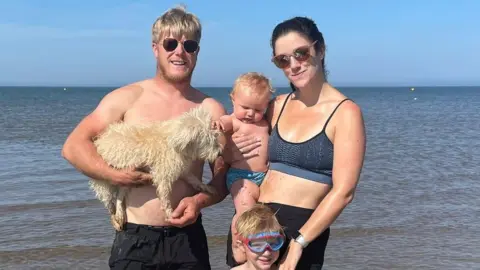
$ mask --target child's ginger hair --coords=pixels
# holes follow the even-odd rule
[[[230,94],[231,98],[234,96],[235,92],[240,91],[246,91],[249,93],[254,93],[258,94],[262,96],[267,94],[270,95],[276,92],[272,86],[271,82],[267,77],[262,74],[258,72],[248,72],[241,75],[235,80],[233,88]]]
[[[272,209],[267,206],[263,204],[257,203],[251,208],[240,215],[237,220],[235,227],[240,237],[245,238],[251,235],[263,232],[278,232],[284,235],[284,232],[282,227],[279,223]]]

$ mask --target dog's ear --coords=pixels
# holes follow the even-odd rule
[[[193,142],[202,136],[206,136],[204,135],[205,130],[210,129],[210,116],[208,111],[202,107],[197,107],[185,113],[181,116],[179,118],[175,119],[173,124],[170,128],[172,131],[169,137],[169,142],[174,149],[178,152],[182,152],[187,151],[189,146]]]
[[[186,129],[180,129],[178,133],[177,132],[178,135],[171,136],[169,139],[169,143],[175,150],[175,151],[180,153],[185,151],[190,143],[192,141],[181,134],[180,133]]]

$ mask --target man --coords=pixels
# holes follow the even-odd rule
[[[138,82],[116,89],[105,96],[93,112],[84,118],[68,137],[61,154],[77,169],[88,177],[109,181],[114,184],[133,187],[126,200],[127,218],[128,222],[124,231],[116,233],[109,261],[110,269],[163,269],[167,266],[171,269],[210,269],[207,241],[199,212],[203,208],[221,201],[226,197],[225,175],[226,169],[220,156],[211,167],[213,178],[210,184],[217,189],[218,195],[214,196],[203,193],[198,193],[190,186],[182,181],[176,182],[173,188],[172,205],[175,209],[172,218],[167,220],[154,188],[151,184],[151,176],[144,172],[133,170],[116,170],[108,166],[96,152],[92,139],[103,131],[109,124],[120,120],[133,123],[148,121],[171,119],[197,106],[202,105],[209,109],[215,120],[227,113],[221,104],[191,86],[191,77],[198,57],[201,34],[201,24],[196,16],[186,12],[184,8],[178,7],[167,11],[154,22],[152,29],[152,47],[157,63],[157,72],[154,78]],[[193,165],[193,173],[201,179],[203,171],[203,161]]]

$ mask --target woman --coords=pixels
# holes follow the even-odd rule
[[[259,201],[265,203],[275,210],[281,225],[285,227],[287,236],[290,240],[281,254],[280,269],[322,269],[325,250],[329,236],[329,228],[346,206],[352,201],[363,163],[366,143],[363,118],[359,107],[327,82],[324,60],[325,56],[325,43],[322,34],[312,20],[302,17],[296,17],[277,24],[272,35],[273,63],[284,72],[293,91],[289,94],[279,96],[271,102],[267,112],[270,129],[270,135],[268,144],[270,168],[267,176],[260,188]],[[258,145],[255,138],[245,137],[232,138],[234,146],[230,159],[248,158],[254,155]],[[227,251],[227,264],[231,266],[236,265],[231,255],[231,235],[229,235]]]

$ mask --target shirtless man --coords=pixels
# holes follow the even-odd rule
[[[126,199],[127,221],[124,231],[116,232],[109,262],[110,269],[143,269],[147,266],[152,266],[156,269],[163,269],[167,265],[172,269],[210,269],[209,256],[206,235],[201,220],[200,209],[222,201],[228,193],[225,182],[225,173],[227,168],[220,157],[210,166],[213,177],[210,183],[219,193],[215,196],[197,192],[190,186],[182,181],[176,182],[173,188],[172,205],[175,209],[172,218],[167,220],[154,188],[151,184],[151,176],[144,172],[133,170],[116,170],[108,166],[96,152],[92,139],[103,131],[109,124],[121,120],[134,123],[171,119],[199,105],[209,108],[215,121],[226,113],[222,105],[191,86],[191,76],[196,64],[199,48],[198,44],[201,37],[201,26],[197,16],[186,12],[184,8],[178,7],[167,11],[154,22],[152,29],[152,45],[157,64],[157,72],[154,78],[138,82],[116,89],[104,97],[93,112],[84,118],[67,138],[61,154],[77,169],[88,177],[109,181],[117,185],[134,186]],[[201,179],[203,171],[203,161],[193,165],[193,173]]]

